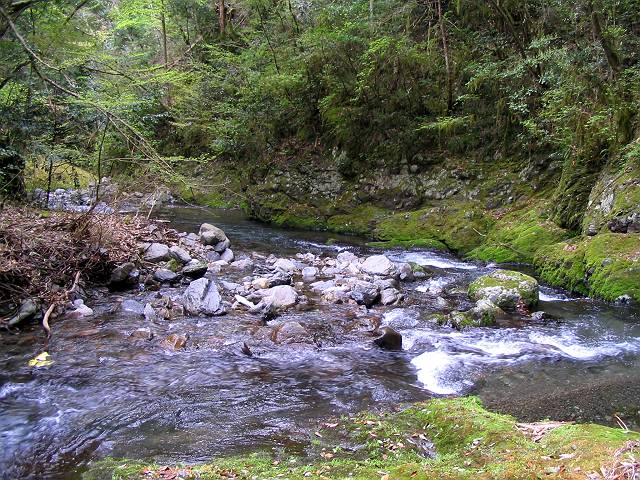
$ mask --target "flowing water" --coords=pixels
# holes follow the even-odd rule
[[[631,307],[613,306],[542,287],[539,309],[545,312],[544,320],[507,319],[497,328],[473,328],[460,332],[435,324],[433,314],[471,306],[465,293],[468,282],[496,266],[461,261],[445,254],[416,250],[395,250],[386,252],[392,259],[419,263],[430,273],[426,280],[402,284],[407,300],[402,307],[375,308],[372,314],[380,324],[391,326],[403,334],[403,351],[390,353],[372,347],[370,332],[353,323],[349,306],[327,306],[285,313],[282,318],[299,320],[314,337],[305,345],[275,346],[253,315],[236,312],[217,318],[188,318],[150,323],[117,307],[123,299],[147,300],[156,293],[97,295],[87,302],[97,311],[91,318],[58,320],[53,325],[54,336],[48,350],[54,361],[50,368],[32,369],[26,363],[43,349],[44,336],[37,327],[18,335],[2,334],[0,353],[0,470],[4,479],[31,478],[77,478],[89,461],[107,456],[152,458],[159,462],[199,462],[218,456],[265,449],[275,452],[304,452],[314,422],[347,413],[379,408],[451,394],[478,394],[490,408],[516,415],[523,420],[554,418],[615,424],[614,413],[633,426],[637,425],[640,386],[640,313]],[[255,251],[286,256],[305,251],[334,255],[343,248],[366,254],[367,249],[355,238],[278,229],[247,221],[237,212],[180,208],[161,213],[179,230],[194,231],[205,220],[224,228],[236,252]],[[189,333],[188,348],[178,351],[169,350],[161,341],[173,332]],[[155,336],[150,340],[130,336],[139,327],[149,327]],[[240,354],[239,346],[246,340],[255,352],[252,358]]]

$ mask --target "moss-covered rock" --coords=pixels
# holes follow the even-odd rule
[[[381,240],[386,241],[434,240],[455,252],[466,253],[481,244],[492,223],[492,219],[486,215],[481,205],[475,202],[450,202],[436,207],[432,207],[410,212],[396,213],[384,218],[378,223],[374,232],[374,236]]]
[[[483,243],[468,253],[467,258],[504,263],[532,263],[538,250],[544,246],[554,244],[571,236],[566,230],[559,227],[546,217],[547,206],[546,202],[529,202],[521,208],[510,212],[497,220],[493,225]]]
[[[551,284],[565,287],[573,291],[610,300],[614,300],[626,294],[640,302],[640,234],[624,234],[604,233],[591,237],[581,237],[542,248],[536,256],[535,263],[543,280]]]
[[[538,282],[534,278],[519,272],[504,270],[497,270],[486,275],[481,276],[470,284],[468,291],[470,297],[478,301],[483,300],[487,300],[502,309],[513,310],[521,303],[529,307],[535,306],[538,302]]]
[[[164,478],[169,474],[189,479],[210,480],[228,478],[245,479],[297,478],[356,479],[465,479],[585,478],[591,473],[628,459],[630,455],[637,455],[636,447],[630,442],[640,440],[640,434],[594,425],[544,424],[518,425],[512,417],[487,411],[476,397],[439,399],[417,404],[394,414],[364,414],[322,426],[310,442],[307,456],[293,456],[276,459],[267,454],[254,454],[222,459],[194,467],[168,467],[134,461],[109,459],[95,464],[83,475],[83,480]],[[626,445],[630,445],[627,452],[614,457],[614,452]],[[357,448],[342,449],[344,445]]]

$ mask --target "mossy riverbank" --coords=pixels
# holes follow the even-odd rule
[[[84,480],[118,479],[179,478],[208,480],[228,478],[247,479],[287,479],[310,478],[339,479],[454,479],[477,478],[513,479],[522,478],[600,478],[603,473],[622,466],[622,462],[631,460],[639,444],[640,434],[591,424],[561,424],[550,422],[519,424],[511,417],[487,411],[475,397],[438,399],[413,405],[397,412],[382,414],[363,414],[321,424],[311,435],[305,455],[282,455],[276,458],[265,452],[230,458],[223,458],[197,466],[162,466],[134,460],[108,459],[94,464],[83,476]]]

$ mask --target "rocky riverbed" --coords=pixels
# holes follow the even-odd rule
[[[423,249],[372,250],[353,238],[277,229],[244,220],[235,212],[176,208],[158,214],[171,222],[145,226],[144,240],[136,244],[131,257],[116,264],[105,286],[78,293],[91,314],[80,316],[77,305],[53,321],[47,359],[29,365],[43,350],[44,335],[37,323],[23,322],[21,335],[4,335],[0,395],[0,427],[5,447],[0,462],[10,478],[74,478],[92,461],[107,456],[152,458],[159,462],[194,462],[266,448],[278,455],[306,451],[315,421],[369,409],[385,409],[438,396],[477,393],[493,408],[518,415],[522,419],[594,420],[615,425],[615,414],[635,425],[635,373],[640,362],[639,313],[631,307],[597,302],[543,286],[515,266],[465,262],[440,252]]]

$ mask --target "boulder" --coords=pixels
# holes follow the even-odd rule
[[[32,319],[39,313],[40,309],[38,303],[32,298],[27,298],[21,302],[20,306],[17,312],[8,322],[8,326],[13,327],[18,325],[24,322]]]
[[[387,276],[393,276],[396,272],[396,268],[394,264],[387,257],[383,255],[375,255],[366,258],[360,267],[362,271],[368,274],[372,275]]]
[[[380,296],[380,303],[383,305],[390,305],[398,302],[403,297],[399,290],[392,287],[390,288],[386,288],[381,291]]]
[[[206,273],[208,269],[208,265],[204,263],[200,262],[196,260],[192,260],[191,262],[184,267],[181,271],[182,275],[190,278],[197,279],[203,277]]]
[[[179,275],[172,271],[164,268],[160,268],[155,271],[153,275],[153,279],[161,283],[170,283],[175,281],[179,279]]]
[[[214,251],[220,253],[224,252],[226,249],[230,247],[230,243],[229,239],[225,239],[224,241],[218,242],[218,243],[214,245]]]
[[[340,252],[337,256],[336,259],[339,263],[346,264],[357,262],[358,258],[356,255],[351,252],[347,251],[342,251],[344,252]]]
[[[288,259],[283,258],[279,258],[273,265],[274,268],[279,270],[283,272],[289,272],[287,273],[293,272],[296,270],[296,266],[294,262]]]
[[[302,269],[302,275],[303,279],[307,280],[311,280],[315,278],[318,273],[318,269],[315,267],[306,267]]]
[[[233,261],[235,257],[233,251],[229,248],[228,248],[222,252],[220,256],[220,260],[230,263],[233,262]]]
[[[149,262],[156,263],[168,260],[170,259],[169,248],[167,245],[160,243],[153,242],[155,243],[151,243],[145,251],[143,256],[144,260]]]
[[[187,264],[191,261],[191,257],[189,253],[184,249],[178,246],[173,246],[169,248],[169,253],[172,258],[183,264]]]
[[[187,313],[194,315],[202,314],[209,315],[221,315],[226,312],[222,304],[222,300],[215,282],[206,278],[201,278],[191,282],[183,294],[182,301],[184,307]]]
[[[371,307],[378,300],[380,296],[379,287],[373,283],[361,281],[356,282],[356,283],[351,291],[349,296],[359,304],[367,307]]]
[[[520,305],[525,305],[528,309],[534,306],[538,303],[539,293],[538,283],[534,278],[519,272],[504,270],[497,270],[486,275],[481,276],[470,284],[468,291],[470,297],[475,300],[479,300],[483,299],[488,300],[498,307],[505,310],[513,310]]]
[[[397,351],[402,350],[402,335],[390,327],[383,327],[378,330],[382,335],[374,340],[374,343],[382,349],[391,350]]]
[[[271,304],[274,308],[279,309],[287,308],[295,305],[298,299],[298,294],[290,285],[281,285],[259,291],[265,303]]]
[[[221,242],[225,242],[227,239],[225,232],[219,228],[207,223],[205,223],[200,226],[199,233],[200,240],[202,244],[216,246]]]

